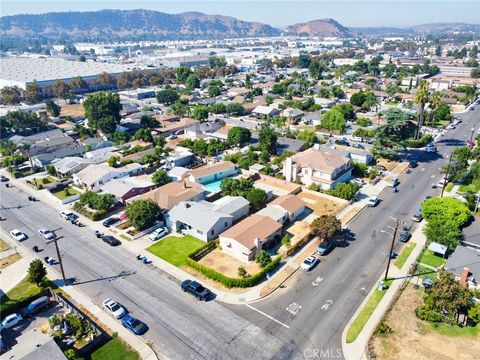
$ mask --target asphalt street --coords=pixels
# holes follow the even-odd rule
[[[200,302],[181,291],[178,282],[152,265],[142,265],[134,255],[121,247],[112,247],[95,238],[92,230],[87,228],[79,228],[62,219],[56,210],[40,202],[30,202],[27,198],[27,194],[15,187],[8,189],[1,187],[1,217],[8,219],[1,222],[2,230],[9,231],[16,228],[26,233],[30,237],[23,243],[31,249],[35,245],[44,250],[38,254],[41,259],[48,256],[58,260],[53,244],[46,244],[45,240],[37,233],[40,228],[48,228],[55,231],[69,282],[87,295],[99,306],[107,298],[112,298],[120,302],[134,316],[146,323],[150,329],[144,336],[145,340],[154,343],[156,349],[171,359],[290,359],[295,350],[293,346],[283,343],[256,325],[242,318],[216,301]],[[60,275],[59,264],[54,266]]]
[[[393,193],[388,187],[380,195],[381,202],[377,207],[365,209],[349,223],[350,230],[355,234],[354,238],[347,246],[335,248],[330,254],[322,258],[320,264],[309,273],[299,271],[271,296],[248,306],[227,306],[236,312],[286,343],[293,344],[306,359],[312,358],[335,359],[342,358],[341,341],[343,330],[372,287],[385,270],[391,242],[391,236],[380,231],[394,232],[388,227],[394,225],[392,218],[398,218],[409,226],[415,224],[409,219],[427,195],[439,195],[440,189],[432,189],[431,183],[437,183],[440,178],[439,169],[448,162],[446,157],[457,146],[463,145],[469,140],[475,121],[478,129],[480,110],[473,110],[459,116],[463,121],[456,129],[448,131],[437,144],[438,153],[427,153],[421,150],[411,152],[407,154],[409,159],[414,158],[420,162],[410,175],[405,173],[400,176],[399,193]],[[395,251],[399,253],[403,244],[397,241]]]

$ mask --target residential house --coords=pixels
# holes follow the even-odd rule
[[[182,201],[199,201],[204,199],[206,192],[200,184],[188,181],[181,181],[179,182],[172,182],[140,195],[134,197],[127,200],[127,203],[135,200],[144,199],[150,199],[156,202],[162,210],[169,210]]]
[[[187,128],[188,128],[198,123],[200,121],[188,118],[183,118],[179,119],[176,117],[165,115],[156,115],[155,118],[159,122],[159,126],[155,130],[158,134],[165,137],[173,134],[177,135],[183,132]],[[166,118],[168,120],[158,120]]]
[[[282,209],[286,211],[288,216],[288,221],[293,222],[298,219],[301,214],[305,211],[306,207],[302,200],[298,197],[294,195],[284,195],[278,197],[267,205],[267,207],[277,207]]]
[[[281,235],[282,225],[269,217],[255,214],[246,218],[221,234],[219,237],[220,245],[224,252],[245,263],[253,261],[258,253],[271,241],[276,237]]]
[[[143,171],[143,167],[139,164],[135,163],[128,164],[122,167],[114,168],[104,163],[100,164],[91,164],[77,173],[73,175],[73,181],[77,184],[85,187],[89,190],[95,191],[99,191],[102,186],[111,180],[129,176],[138,175]]]
[[[323,117],[321,112],[320,111],[316,111],[314,112],[308,113],[303,116],[302,121],[304,123],[308,125],[312,125],[316,126],[321,124],[321,121]]]
[[[258,116],[262,115],[263,116],[275,116],[279,114],[279,110],[272,106],[265,106],[259,105],[261,106],[257,106],[253,111],[252,109],[252,114]]]
[[[100,190],[103,192],[113,194],[117,202],[124,203],[129,199],[133,197],[147,192],[155,188],[155,184],[154,183],[143,178],[137,177],[125,177],[118,179],[114,179],[101,186]]]
[[[212,203],[204,201],[196,202],[183,201],[173,207],[165,217],[166,224],[169,228],[189,234],[204,241],[208,241],[213,239],[232,226],[233,222],[239,218],[248,214],[249,208],[249,202],[242,197],[226,197]]]
[[[52,163],[55,159],[61,159],[66,157],[82,155],[85,153],[85,146],[77,146],[75,147],[69,147],[62,149],[55,150],[51,152],[38,154],[31,157],[32,163],[36,166],[44,168]]]
[[[454,274],[457,280],[459,280],[462,285],[475,289],[480,289],[480,252],[474,249],[462,246],[457,246],[454,252],[450,256],[445,265],[446,270]]]
[[[335,100],[331,99],[329,99],[316,97],[314,98],[315,104],[323,106],[321,107],[323,108],[329,108],[333,107],[336,103]]]
[[[304,112],[298,109],[294,108],[288,108],[284,110],[283,110],[281,114],[289,119],[289,121],[294,122],[299,121],[302,117],[304,114]]]
[[[282,208],[281,207],[273,206],[266,206],[266,207],[257,212],[256,215],[259,215],[268,217],[273,220],[283,225],[287,222],[288,218],[288,212]]]
[[[111,156],[116,154],[120,156],[120,154],[116,152],[119,150],[118,148],[113,146],[109,146],[109,147],[100,148],[95,150],[90,151],[86,153],[85,154],[85,158],[91,160],[92,163],[99,163],[107,161]]]
[[[351,160],[337,154],[330,152],[321,151],[317,145],[291,157],[287,158],[283,167],[283,174],[287,181],[301,181],[304,185],[308,186],[314,183],[319,185],[326,190],[334,188],[341,182],[347,182],[351,178],[352,168]]]
[[[195,169],[190,171],[186,178],[187,180],[201,184],[208,184],[222,179],[228,177],[238,174],[238,169],[235,164],[229,161],[220,161],[215,163]]]
[[[168,167],[172,168],[175,167],[184,167],[190,165],[194,160],[194,156],[192,152],[188,149],[183,147],[177,146],[174,151],[170,152],[166,158],[165,161]]]
[[[179,166],[175,166],[169,170],[168,173],[169,177],[173,180],[176,181],[180,181],[187,175],[190,170],[190,169],[183,167]]]
[[[75,146],[75,140],[58,129],[53,129],[28,136],[14,135],[9,139],[18,146],[25,145],[30,146],[27,152],[29,156],[52,152],[57,150]]]
[[[351,147],[339,147],[335,145],[331,144],[325,144],[323,145],[316,145],[316,147],[322,151],[337,154],[344,157],[355,161],[361,163],[368,165],[373,162],[374,158],[372,154],[368,150],[364,149],[360,149]]]
[[[89,159],[77,157],[65,157],[65,158],[53,160],[51,164],[55,167],[56,172],[64,176],[70,176],[80,171],[85,168],[93,162]]]

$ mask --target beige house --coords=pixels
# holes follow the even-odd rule
[[[179,182],[173,182],[162,186],[143,194],[134,197],[127,200],[127,203],[137,200],[150,199],[156,202],[162,210],[169,210],[182,201],[199,201],[204,199],[206,192],[200,184],[187,181],[181,181]]]
[[[269,217],[255,214],[248,217],[223,233],[219,237],[221,247],[224,252],[243,262],[247,263],[254,260],[256,256],[268,242],[281,234],[282,229],[282,225]]]
[[[352,170],[352,164],[350,159],[331,152],[319,150],[319,146],[315,146],[286,159],[283,169],[283,174],[287,181],[293,182],[298,181],[307,186],[313,183],[320,185],[325,190],[334,188],[340,183],[350,181]]]
[[[294,195],[286,195],[278,197],[267,205],[267,207],[277,207],[282,209],[287,212],[289,221],[292,222],[296,220],[305,210],[305,205],[302,200],[298,197]]]

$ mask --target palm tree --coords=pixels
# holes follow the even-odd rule
[[[439,92],[434,92],[430,100],[430,104],[429,106],[431,110],[430,113],[430,126],[434,127],[435,124],[433,123],[435,122],[434,115],[434,111],[443,103],[441,99],[441,96]]]
[[[424,80],[422,80],[419,86],[415,95],[414,100],[415,104],[417,104],[418,114],[418,127],[415,134],[414,139],[418,139],[420,134],[420,130],[423,125],[424,121],[424,117],[425,105],[429,100],[429,87],[428,83]]]

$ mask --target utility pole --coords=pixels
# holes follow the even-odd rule
[[[384,281],[387,281],[389,269],[391,261],[393,251],[395,240],[396,235],[400,221],[397,219],[396,218],[396,222],[392,239],[390,250],[388,257],[388,259],[386,271],[384,279]]]
[[[444,178],[445,180],[443,184],[441,193],[441,197],[443,197],[444,191],[447,184],[447,181],[450,170],[451,164],[453,157],[453,151],[450,155],[448,164],[446,173]]]
[[[54,242],[56,250],[57,255],[59,262],[60,267],[63,280],[64,286],[67,286],[67,282],[63,266],[63,264],[57,241],[58,241],[57,237],[55,236],[56,237],[52,240],[47,243],[49,243]]]

